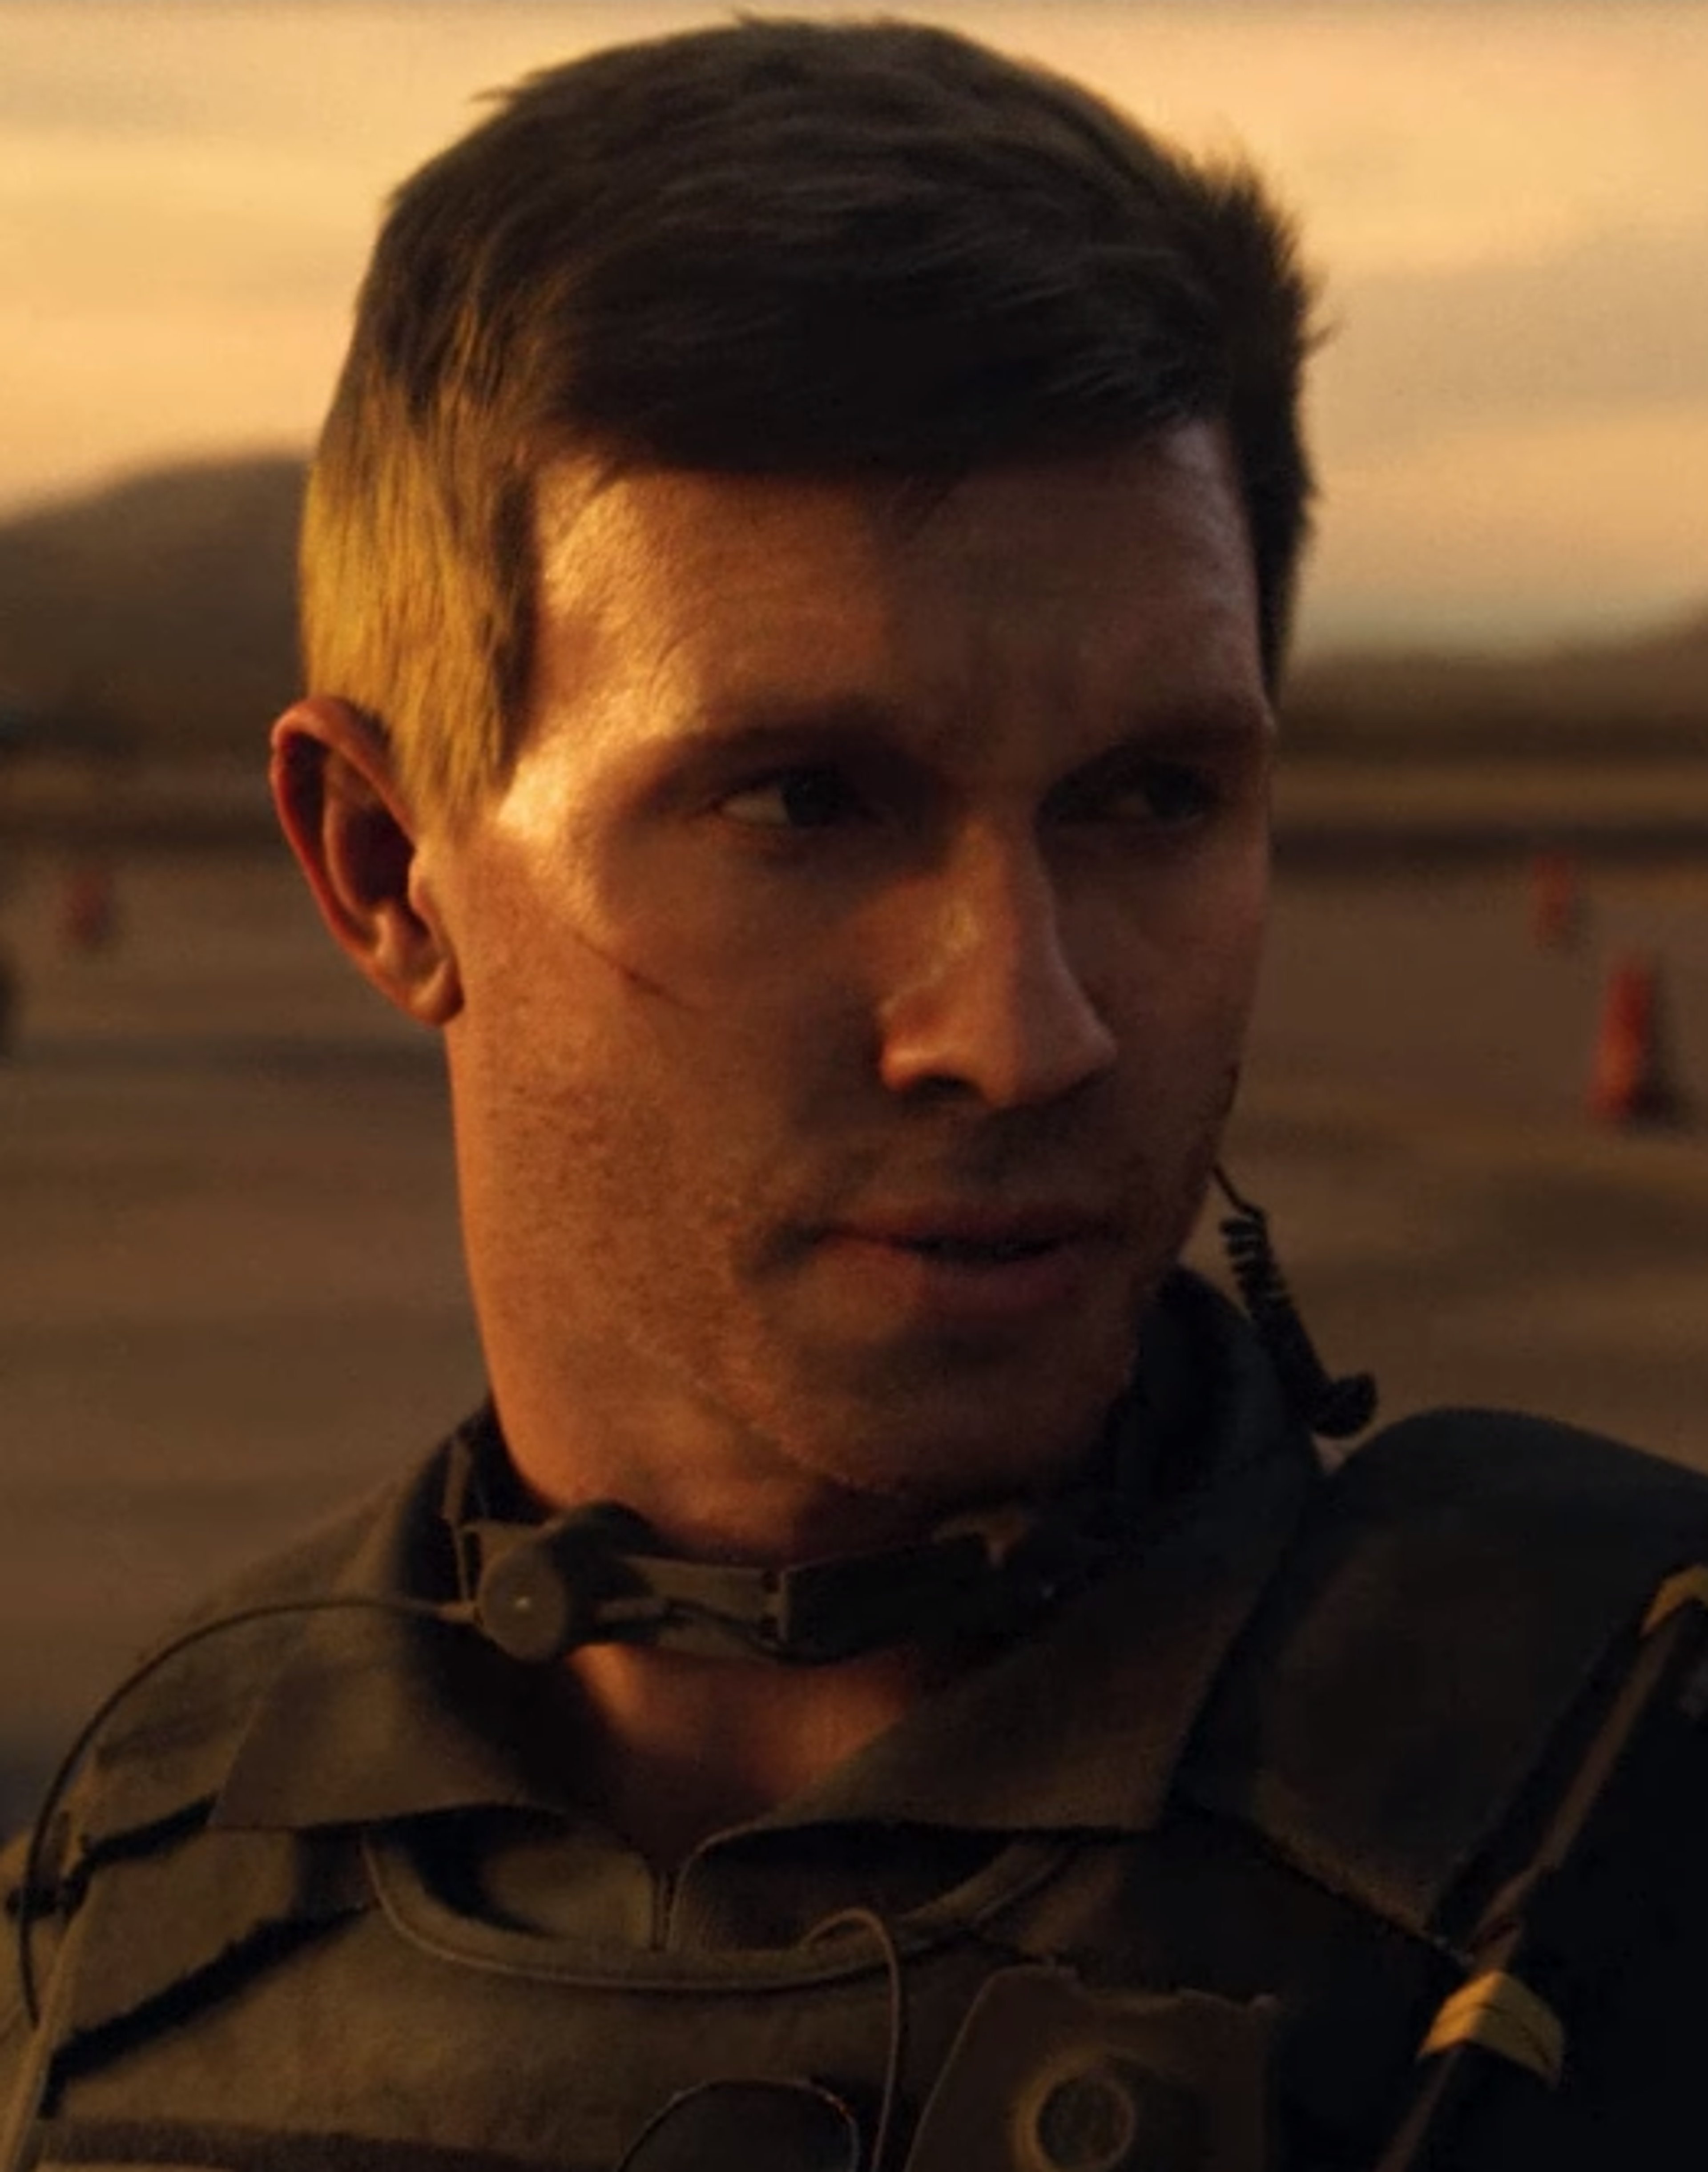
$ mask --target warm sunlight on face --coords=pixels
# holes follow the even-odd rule
[[[640,471],[594,493],[579,467],[548,473],[543,492],[543,608],[533,719],[512,780],[465,831],[429,833],[418,864],[455,955],[462,1006],[447,1030],[470,1273],[494,1390],[518,1466],[550,1497],[562,1481],[531,1462],[540,1382],[610,1457],[610,1483],[647,1513],[694,1472],[727,1489],[812,1486],[948,1502],[1050,1483],[1086,1449],[1131,1368],[1137,1321],[1194,1221],[1238,1063],[1264,920],[1270,734],[1244,520],[1217,431],[1199,423],[1126,454],[973,475],[926,509],[885,488]]]

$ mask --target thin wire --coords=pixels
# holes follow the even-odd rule
[[[876,2128],[866,2172],[884,2172],[905,2049],[905,2008],[901,1959],[897,1942],[887,1922],[873,1909],[856,1904],[818,1922],[808,1933],[805,1943],[811,1944],[826,1934],[846,1925],[867,1929],[878,1943],[885,1966],[889,1986],[888,2038],[884,2073]]]
[[[1238,1212],[1266,1222],[1267,1218],[1264,1210],[1238,1191],[1221,1163],[1212,1164],[1211,1175],[1229,1206]]]
[[[319,1611],[363,1610],[452,1623],[472,1621],[472,1610],[463,1606],[375,1594],[340,1594],[255,1605],[205,1622],[174,1637],[132,1669],[96,1707],[73,1739],[48,1783],[30,1831],[17,1900],[16,1958],[19,1990],[30,2030],[39,2026],[40,2016],[31,1947],[47,1833],[62,1798],[104,1726],[131,1694],[177,1655],[218,1633],[260,1620]]]

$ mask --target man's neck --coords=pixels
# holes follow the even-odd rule
[[[657,1866],[674,1866],[711,1835],[755,1820],[819,1782],[895,1723],[950,1669],[943,1659],[928,1660],[916,1648],[893,1648],[825,1667],[806,1669],[605,1644],[583,1647],[567,1662],[582,1696],[588,1776],[610,1825]]]
[[[885,1641],[851,1658],[800,1665],[632,1642],[590,1642],[573,1650],[564,1663],[579,1707],[577,1763],[610,1823],[653,1861],[672,1864],[714,1832],[753,1820],[818,1783],[900,1720],[916,1701],[959,1671],[991,1632],[1006,1633],[999,1590],[980,1588],[970,1609],[929,1594],[921,1624],[894,1622]],[[704,1484],[684,1497],[679,1484],[655,1498],[633,1459],[602,1492],[603,1471],[577,1470],[572,1485],[531,1438],[532,1459],[512,1439],[497,1499],[486,1504],[502,1516],[559,1510],[566,1502],[616,1497],[645,1520],[666,1554],[706,1563],[744,1562],[758,1568],[916,1546],[942,1532],[942,1506],[803,1486],[749,1491],[735,1506]],[[1002,1554],[1029,1524],[1026,1504],[1015,1500],[978,1519]],[[1072,1544],[1039,1586],[1042,1595],[1086,1573]],[[1110,1522],[1104,1503],[1095,1519],[1099,1532]]]

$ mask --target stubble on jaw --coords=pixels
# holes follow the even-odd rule
[[[767,1528],[791,1497],[814,1522],[891,1530],[996,1496],[1049,1491],[1090,1450],[1129,1377],[1142,1316],[1190,1235],[1205,1198],[1238,1075],[1233,1058],[1197,1110],[1175,1119],[1169,1140],[1115,1157],[1122,1101],[1146,1086],[1112,1076],[1058,1105],[998,1114],[865,1105],[839,1126],[835,1101],[805,1089],[799,1110],[733,1116],[716,1168],[641,1078],[609,1072],[591,1045],[556,1072],[567,1082],[545,1093],[502,1060],[508,1038],[484,1031],[455,1060],[480,1067],[476,1097],[498,1121],[459,1146],[465,1213],[502,1233],[503,1243],[472,1242],[470,1266],[497,1404],[528,1413],[513,1441],[561,1440],[572,1454],[523,1474],[548,1499],[613,1495],[649,1513],[679,1489],[682,1520],[712,1529],[719,1488],[753,1504],[738,1520]],[[994,1200],[1088,1194],[1118,1201],[1130,1266],[1121,1304],[1106,1309],[1107,1330],[1061,1356],[1046,1346],[1029,1366],[988,1336],[862,1351],[800,1330],[790,1310],[791,1282],[812,1274],[813,1230],[854,1204],[917,1196]],[[852,1144],[788,1145],[809,1100]],[[514,1028],[565,1034],[567,1021],[528,1019],[526,1000]],[[652,1059],[677,1074],[668,1037]]]
[[[710,1277],[701,1287],[701,1304],[677,1312],[666,1347],[640,1339],[639,1353],[661,1374],[674,1374],[710,1423],[735,1442],[749,1471],[833,1489],[845,1506],[859,1502],[914,1518],[1055,1489],[1094,1449],[1131,1379],[1143,1318],[1180,1255],[1201,1212],[1225,1126],[1228,1094],[1222,1092],[1193,1123],[1188,1148],[1162,1168],[1145,1167],[1124,1186],[1123,1246],[1130,1257],[1125,1285],[1100,1338],[1061,1351],[1059,1340],[1030,1329],[1031,1361],[1017,1363],[1014,1344],[991,1330],[862,1350],[828,1347],[795,1352],[782,1363],[749,1282],[735,1268],[719,1290]],[[772,1271],[786,1279],[792,1264],[810,1272],[811,1236],[801,1234],[771,1248]],[[733,1318],[754,1323],[748,1335],[731,1334]],[[683,1350],[698,1346],[701,1358],[684,1363]]]

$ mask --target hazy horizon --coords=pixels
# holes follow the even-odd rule
[[[1310,409],[1324,497],[1301,626],[1307,648],[1360,639],[1527,645],[1646,629],[1702,603],[1708,583],[1708,5],[1657,0],[1315,0],[1315,3],[969,0],[896,10],[954,24],[1082,78],[1166,133],[1203,150],[1242,144],[1299,212],[1335,334],[1319,358]],[[0,0],[0,330],[8,353],[8,425],[0,434],[0,518],[175,460],[307,449],[336,369],[356,284],[386,190],[472,118],[474,94],[589,46],[726,16],[730,10],[663,0],[569,6],[556,0],[276,0],[234,8],[208,0]],[[758,13],[868,12],[810,3]]]

